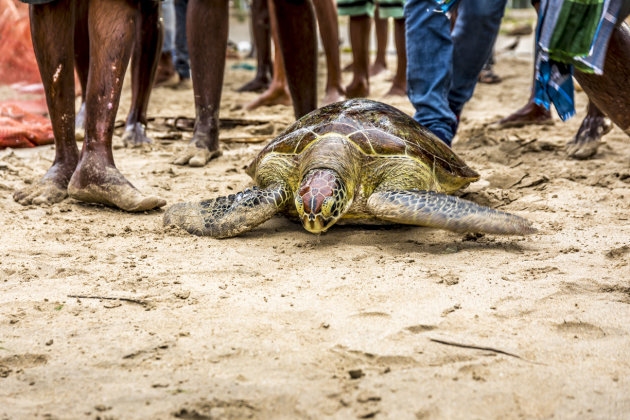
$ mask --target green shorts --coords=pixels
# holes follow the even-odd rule
[[[366,15],[374,17],[375,3],[379,6],[379,18],[387,18],[391,17],[397,19],[404,17],[404,6],[405,0],[337,0],[338,14],[341,16],[357,16]]]

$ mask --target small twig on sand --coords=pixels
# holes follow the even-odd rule
[[[508,187],[508,188],[512,188],[521,183],[525,178],[529,176],[529,173],[525,173],[518,181]]]
[[[533,139],[528,141],[526,141],[518,145],[512,149],[508,151],[508,154],[510,154],[520,149],[538,141],[537,137]]]
[[[429,340],[437,343],[456,347],[483,350],[498,353],[513,357],[532,363],[539,364],[543,364],[538,362],[537,362],[526,359],[514,353],[491,347],[475,345],[473,344],[466,344],[440,338],[430,338],[429,336]]]
[[[143,306],[148,305],[148,302],[143,300],[130,298],[118,297],[93,296],[83,295],[66,295],[70,298],[84,299],[88,299],[109,300],[115,300],[127,302],[137,304]]]

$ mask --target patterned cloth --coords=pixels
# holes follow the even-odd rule
[[[552,102],[562,120],[566,120],[575,114],[574,101],[573,66],[586,73],[602,74],[608,42],[618,18],[622,2],[621,0],[541,0],[536,35],[535,66],[535,102],[549,109]]]

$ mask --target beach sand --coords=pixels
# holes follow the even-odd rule
[[[586,110],[586,96],[577,93],[578,116],[563,124],[555,115],[555,125],[497,130],[488,125],[526,103],[531,77],[530,59],[505,53],[498,56],[496,70],[505,80],[499,85],[480,85],[464,113],[454,149],[483,178],[459,195],[465,198],[529,218],[540,231],[526,238],[459,234],[419,227],[335,227],[319,237],[281,216],[238,238],[216,240],[162,227],[163,210],[136,215],[68,199],[49,208],[18,205],[12,198],[13,191],[39,179],[55,157],[52,147],[0,152],[0,348],[0,419],[57,418],[143,419],[346,418],[406,419],[629,418],[630,410],[630,138],[615,127],[595,158],[587,161],[568,160],[563,145],[574,136]],[[263,123],[222,130],[224,156],[199,169],[171,165],[175,152],[184,148],[191,133],[173,140],[168,118],[194,115],[192,90],[155,89],[151,98],[149,134],[157,137],[150,149],[124,149],[116,138],[116,166],[142,191],[160,195],[171,204],[233,193],[252,184],[243,169],[266,143],[237,143],[277,134],[293,121],[292,107],[278,106],[247,112],[242,106],[257,96],[233,91],[253,76],[253,71],[231,68],[244,60],[228,60],[220,117],[259,120]],[[385,98],[392,72],[372,79],[372,97],[413,113],[407,98]],[[118,118],[124,119],[131,93],[125,90]],[[320,91],[326,66],[321,58]]]

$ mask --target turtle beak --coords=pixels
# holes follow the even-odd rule
[[[312,215],[304,215],[302,219],[302,223],[305,229],[310,232],[316,234],[321,233],[326,231],[328,227],[322,218],[318,216],[316,216]]]

